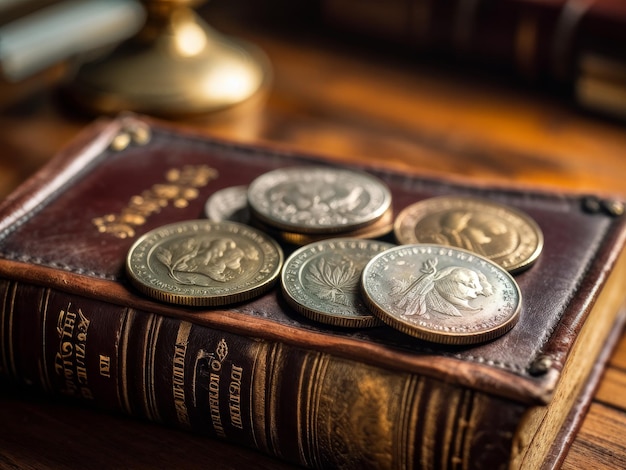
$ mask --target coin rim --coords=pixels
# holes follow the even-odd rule
[[[537,222],[522,210],[502,203],[483,198],[472,196],[437,196],[426,198],[411,204],[400,210],[395,220],[393,230],[395,239],[400,245],[417,244],[421,244],[415,236],[409,240],[404,239],[400,234],[400,227],[408,216],[407,214],[412,211],[417,207],[422,206],[427,207],[428,205],[435,204],[440,201],[459,201],[460,203],[471,202],[484,205],[493,208],[507,211],[517,217],[523,222],[527,224],[531,230],[537,237],[537,245],[530,255],[525,259],[508,267],[500,266],[510,273],[518,273],[528,268],[536,262],[543,250],[545,242],[543,232]],[[434,212],[423,211],[425,215],[430,215]],[[461,249],[452,245],[441,245]]]
[[[283,250],[275,240],[265,233],[253,227],[232,221],[213,221],[205,219],[194,219],[169,224],[157,227],[140,236],[132,245],[127,253],[125,266],[128,278],[133,286],[143,293],[154,299],[172,304],[201,307],[211,307],[232,304],[252,299],[270,290],[276,282],[280,274],[284,260]],[[252,287],[237,290],[230,293],[211,296],[207,295],[179,294],[163,291],[146,282],[133,271],[131,264],[132,257],[137,248],[149,238],[159,231],[166,230],[172,230],[176,227],[191,225],[189,224],[204,225],[233,225],[251,231],[261,236],[261,238],[274,248],[278,256],[277,265],[262,283]],[[198,229],[189,233],[201,233]],[[163,237],[159,241],[169,237]]]
[[[519,322],[523,303],[521,290],[517,282],[509,272],[498,264],[485,257],[465,249],[435,244],[403,244],[382,252],[371,259],[363,270],[361,277],[361,291],[365,302],[371,312],[387,325],[410,336],[435,343],[450,345],[468,345],[482,343],[500,337],[512,329]],[[411,249],[415,247],[439,249],[456,251],[470,255],[491,265],[498,269],[510,280],[518,295],[518,302],[515,310],[507,320],[499,325],[479,333],[445,333],[423,328],[413,324],[408,324],[389,313],[373,299],[367,289],[365,280],[368,272],[380,257],[388,255],[390,250]]]
[[[245,206],[238,209],[248,209],[248,204],[247,193],[248,185],[235,185],[222,188],[215,191],[206,199],[204,206],[204,214],[207,219],[211,221],[233,221],[227,218],[214,219],[211,215],[216,204],[215,200],[216,201],[220,195],[228,191],[232,192],[239,191],[243,193],[245,204]],[[243,223],[241,222],[235,222],[238,223]]]
[[[387,235],[393,230],[394,214],[391,207],[382,217],[370,225],[354,230],[343,232],[320,234],[310,234],[281,231],[273,227],[269,226],[264,222],[256,219],[252,216],[251,223],[259,229],[284,242],[292,245],[301,246],[330,239],[341,238],[376,239]]]
[[[383,217],[392,206],[392,194],[390,189],[386,183],[376,176],[364,171],[328,166],[313,165],[311,166],[296,166],[280,168],[263,173],[253,180],[248,186],[248,206],[253,217],[266,224],[279,230],[283,230],[290,233],[312,234],[310,235],[339,233],[353,231],[368,226]],[[359,222],[343,225],[335,225],[320,227],[305,226],[288,222],[286,221],[271,217],[263,212],[255,205],[255,200],[249,196],[254,194],[255,186],[259,185],[263,178],[266,178],[273,173],[284,172],[295,172],[302,171],[307,172],[320,170],[340,172],[340,173],[357,175],[362,178],[370,180],[380,188],[383,195],[383,203],[375,210],[368,214],[368,218]]]
[[[380,326],[384,325],[376,315],[364,313],[358,316],[353,315],[343,316],[331,313],[302,304],[293,296],[289,290],[285,277],[290,264],[303,252],[313,249],[317,246],[332,243],[376,243],[389,246],[384,251],[396,246],[395,244],[376,240],[371,240],[349,237],[320,240],[301,247],[294,251],[284,262],[280,278],[281,290],[283,297],[291,307],[304,316],[312,320],[329,325],[350,328],[367,328]],[[361,278],[359,275],[359,288]]]

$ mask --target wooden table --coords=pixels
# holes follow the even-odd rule
[[[382,159],[395,168],[417,168],[427,174],[472,178],[499,185],[518,185],[597,194],[626,199],[626,126],[580,111],[562,94],[515,84],[507,79],[412,60],[404,53],[374,52],[357,44],[347,45],[318,31],[272,31],[258,26],[244,28],[227,15],[223,20],[217,14],[212,23],[258,44],[265,50],[274,66],[274,83],[266,100],[240,113],[235,111],[186,122],[210,135],[251,142],[266,142],[285,148],[334,156],[339,160]],[[123,417],[105,414],[38,397],[24,397],[7,390],[0,392],[0,468],[291,468],[260,454],[223,443]],[[51,90],[35,95],[0,113],[0,198],[4,196],[38,168],[92,119],[63,111]],[[626,334],[614,354],[581,429],[563,465],[563,469],[626,469]]]

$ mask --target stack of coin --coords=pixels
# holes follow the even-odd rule
[[[350,170],[330,167],[308,166],[300,166],[273,170],[258,177],[248,186],[247,199],[251,223],[264,231],[285,242],[298,245],[303,245],[324,239],[340,237],[349,238],[376,238],[389,233],[393,227],[393,216],[390,190],[382,181],[369,174]]]

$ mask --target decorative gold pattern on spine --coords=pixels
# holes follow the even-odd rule
[[[1,358],[0,371],[4,372],[8,372],[8,350],[11,340],[8,335],[11,331],[7,332],[6,325],[9,321],[10,312],[8,309],[7,303],[10,287],[10,283],[7,281],[2,281],[2,286],[4,290],[2,297],[2,309],[0,312],[0,341],[3,346],[0,350]]]
[[[410,375],[407,379],[404,390],[402,404],[401,402],[399,420],[397,446],[395,459],[398,469],[413,468],[415,459],[414,450],[414,443],[416,439],[416,433],[419,411],[418,404],[423,391],[424,385],[422,380],[417,375]]]
[[[130,403],[128,383],[128,374],[127,365],[129,360],[128,356],[129,344],[129,334],[132,329],[136,313],[133,309],[126,309],[122,317],[120,330],[122,333],[120,336],[116,351],[118,359],[117,365],[119,378],[117,391],[118,397],[118,402],[124,411],[128,414],[132,414],[132,408]]]
[[[146,415],[149,419],[158,422],[162,422],[159,412],[156,400],[155,377],[155,367],[156,347],[161,325],[163,321],[163,317],[151,314],[150,319],[147,324],[147,329],[144,344],[144,360],[143,364],[145,372],[144,377],[144,395]]]
[[[308,438],[309,454],[311,457],[311,464],[316,468],[322,468],[323,464],[323,460],[320,451],[320,445],[321,441],[316,424],[318,421],[318,414],[321,400],[323,396],[324,388],[324,377],[329,364],[328,356],[315,354],[311,359],[312,363],[310,370],[308,389],[308,400],[306,408],[307,413],[305,427]]]
[[[280,382],[284,379],[282,370],[283,362],[282,358],[283,352],[283,346],[277,342],[272,348],[268,365],[267,388],[265,392],[266,396],[266,415],[269,419],[265,422],[267,427],[265,431],[268,435],[267,442],[269,452],[279,457],[282,457],[278,433],[278,424],[275,419],[280,415],[281,402],[280,397]]]
[[[190,421],[185,396],[185,361],[191,326],[190,322],[181,321],[178,329],[172,363],[172,397],[175,407],[179,424],[184,426],[190,429]]]
[[[304,417],[303,414],[303,408],[308,411],[308,404],[307,397],[309,396],[311,383],[306,380],[308,375],[307,370],[307,363],[310,356],[307,354],[300,370],[297,385],[297,393],[298,401],[297,406],[296,425],[301,431],[298,435],[298,440],[297,444],[300,457],[300,462],[304,464],[307,462],[307,458],[310,440],[310,430],[308,426],[306,412]]]
[[[5,296],[5,303],[4,301],[5,308],[8,308],[7,318],[3,322],[3,328],[6,324],[7,331],[3,332],[2,337],[6,339],[6,343],[8,346],[8,356],[5,360],[4,368],[9,372],[11,377],[16,381],[18,378],[17,369],[15,361],[15,350],[13,332],[13,323],[15,311],[14,307],[18,283],[14,282],[9,284]]]
[[[46,326],[48,319],[48,308],[51,291],[51,289],[47,288],[41,294],[39,306],[39,312],[41,312],[41,323],[40,330],[42,333],[42,347],[41,360],[39,363],[40,381],[45,391],[49,392],[53,391],[52,382],[49,375],[49,369],[47,361],[48,355],[46,354],[47,344]]]
[[[257,342],[255,345],[255,353],[251,373],[250,420],[252,437],[255,447],[265,452],[269,452],[265,431],[266,424],[265,419],[265,399],[269,348],[265,342]]]

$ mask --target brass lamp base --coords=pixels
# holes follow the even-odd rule
[[[269,81],[271,70],[268,61],[262,52],[250,44],[223,36],[211,28],[191,10],[185,7],[178,7],[159,18],[149,17],[145,28],[138,36],[123,44],[104,59],[83,65],[65,91],[79,106],[95,113],[116,114],[122,111],[131,111],[165,117],[181,117],[217,111],[245,101],[263,89]]]

